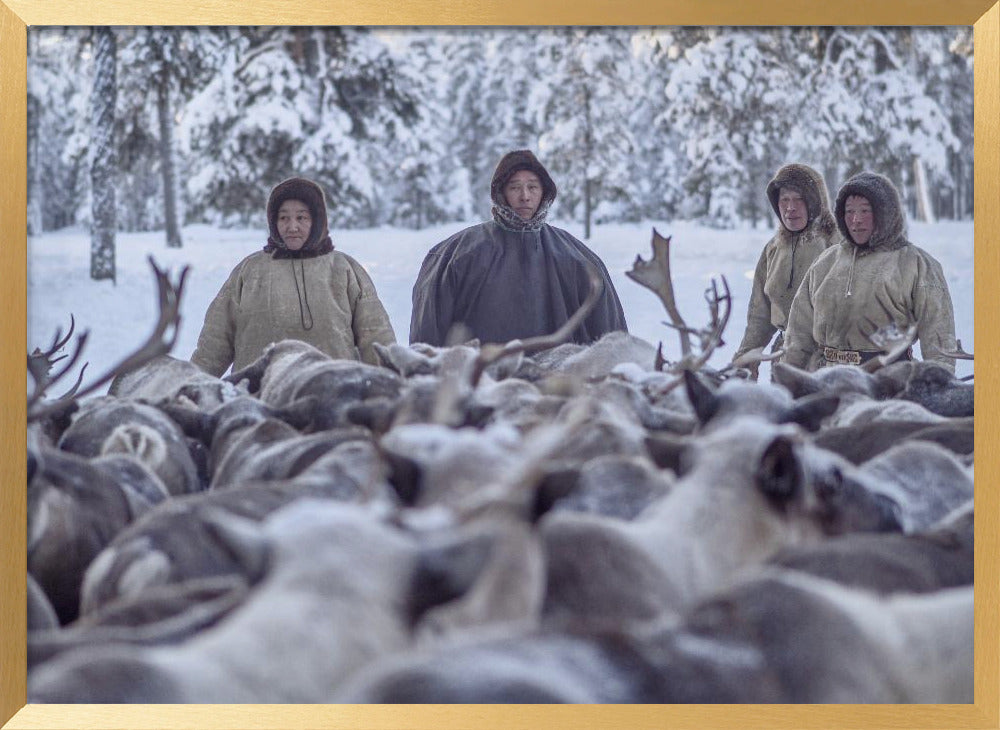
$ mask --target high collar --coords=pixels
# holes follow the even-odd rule
[[[545,224],[551,201],[543,201],[531,219],[526,220],[522,218],[508,205],[494,205],[492,209],[492,215],[495,222],[506,230],[517,232],[532,232],[540,230]]]
[[[303,259],[317,257],[332,252],[334,247],[328,235],[320,241],[310,241],[301,249],[293,251],[287,248],[282,241],[269,237],[267,243],[263,249],[265,253],[270,253],[273,259]]]

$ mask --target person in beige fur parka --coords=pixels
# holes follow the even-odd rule
[[[336,359],[355,359],[371,364],[380,364],[372,344],[394,344],[394,331],[369,275],[355,259],[334,249],[328,230],[325,196],[320,185],[304,178],[291,178],[278,184],[271,192],[266,208],[269,236],[265,247],[239,262],[209,307],[191,362],[212,375],[221,376],[231,365],[235,372],[255,361],[270,343],[286,339],[302,340]]]
[[[834,217],[845,240],[824,252],[809,270],[792,304],[786,333],[784,362],[810,371],[827,364],[862,364],[880,353],[868,336],[872,329],[895,325],[900,330],[914,323],[923,359],[936,361],[954,373],[954,360],[941,353],[956,347],[953,305],[940,262],[907,239],[905,221],[898,191],[887,177],[866,171],[849,178],[838,193]]]
[[[759,258],[755,271],[744,336],[734,355],[734,360],[753,349],[766,347],[776,332],[780,332],[772,349],[776,351],[781,349],[791,303],[809,267],[824,250],[841,240],[829,206],[826,184],[819,172],[803,164],[788,164],[779,169],[766,188],[767,197],[779,221],[778,230],[765,246]],[[757,369],[755,365],[751,370],[752,377],[756,380]]]

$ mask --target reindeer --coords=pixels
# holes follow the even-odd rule
[[[197,477],[188,457],[189,470],[184,470],[185,446],[170,452],[157,432],[138,422],[138,431],[113,430],[118,447],[85,449],[90,459],[50,447],[50,438],[61,435],[64,440],[75,440],[67,423],[79,400],[104,385],[118,374],[129,371],[170,350],[176,338],[179,321],[179,302],[188,269],[182,271],[176,283],[150,259],[157,282],[160,312],[154,331],[134,352],[82,389],[85,365],[71,388],[54,400],[45,400],[46,393],[68,375],[84,351],[88,333],[79,335],[69,360],[53,373],[53,366],[67,356],[55,356],[68,343],[76,326],[73,316],[66,336],[57,331],[51,346],[45,352],[38,349],[28,356],[28,373],[35,385],[28,397],[29,455],[28,508],[29,568],[47,595],[62,623],[72,620],[78,613],[80,587],[84,572],[93,557],[125,526],[168,497],[170,490],[185,491],[197,488]],[[175,474],[179,462],[181,473],[177,483],[168,477],[166,485],[160,475]],[[164,416],[154,410],[146,415],[162,425]],[[106,423],[101,428],[103,438],[113,429]],[[130,452],[131,457],[120,456],[120,451]],[[140,441],[148,448],[135,448]],[[115,425],[126,426],[117,419]]]
[[[232,555],[264,569],[258,587],[223,621],[176,646],[119,646],[89,647],[63,654],[35,668],[28,683],[31,702],[320,702],[349,675],[375,658],[414,644],[427,611],[472,591],[488,566],[499,536],[497,530],[471,529],[430,536],[410,533],[390,525],[367,509],[351,505],[301,500],[274,514],[260,526],[220,514],[212,527]],[[487,611],[494,600],[510,600],[502,594],[478,598],[477,604]],[[524,590],[514,582],[500,582],[496,590]]]
[[[76,324],[71,314],[71,327],[64,338],[58,329],[49,348],[43,352],[37,349],[28,356],[28,373],[34,381],[33,391],[28,395],[28,424],[35,423],[62,414],[80,399],[94,392],[117,377],[121,377],[170,352],[178,336],[180,321],[180,302],[189,267],[183,267],[175,283],[171,281],[169,274],[159,268],[151,256],[148,259],[157,284],[159,311],[158,319],[150,336],[133,351],[81,390],[86,365],[81,369],[76,382],[67,392],[55,399],[47,402],[42,401],[49,389],[68,374],[84,350],[89,332],[79,335],[69,361],[53,375],[51,368],[66,356],[52,357],[68,343]]]
[[[606,630],[539,631],[405,653],[374,662],[332,693],[330,701],[350,703],[796,703],[959,703],[973,700],[973,591],[971,586],[918,595],[880,596],[799,573],[771,570],[701,601],[676,622],[641,632]]]

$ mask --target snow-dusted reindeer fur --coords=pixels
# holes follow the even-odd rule
[[[171,495],[199,490],[197,474],[179,431],[171,421],[154,409],[138,405],[92,401],[73,417],[74,424],[67,427],[70,415],[78,409],[77,400],[123,372],[127,372],[170,350],[176,338],[180,298],[187,270],[181,272],[176,284],[151,261],[158,289],[159,318],[152,334],[131,354],[81,390],[86,365],[74,385],[59,398],[46,400],[49,390],[67,376],[85,348],[87,332],[79,336],[69,362],[53,373],[57,352],[70,341],[73,325],[63,339],[58,332],[46,352],[37,349],[28,356],[28,372],[34,382],[34,391],[28,396],[29,462],[27,491],[28,511],[28,569],[47,596],[62,624],[77,617],[82,574],[93,557],[126,525]],[[60,438],[60,450],[50,445],[53,438]]]
[[[706,290],[707,324],[693,327],[681,316],[669,277],[669,241],[654,232],[652,260],[638,259],[628,275],[658,295],[680,340],[677,359],[622,331],[584,347],[568,340],[599,294],[599,282],[565,327],[547,336],[483,346],[376,346],[383,367],[332,359],[301,341],[273,342],[255,363],[221,380],[165,355],[180,293],[158,269],[162,317],[150,345],[99,380],[114,379],[109,397],[80,401],[76,386],[58,400],[43,400],[69,366],[49,374],[62,338],[28,362],[37,387],[29,398],[29,567],[32,578],[28,701],[53,702],[507,702],[968,702],[972,692],[972,432],[970,387],[925,363],[890,363],[904,343],[896,341],[871,369],[832,367],[813,374],[775,364],[773,385],[747,383],[745,368],[766,357],[757,352],[717,370],[707,363],[721,343],[733,303],[725,280]]]
[[[728,590],[692,608],[677,624],[639,634],[616,632],[534,633],[403,654],[371,664],[331,698],[335,702],[416,703],[885,703],[967,703],[972,701],[973,592],[971,587],[884,598],[790,571],[767,575]]]
[[[96,555],[125,527],[169,496],[167,490],[158,477],[141,464],[127,457],[109,456],[90,460],[43,445],[33,447],[32,461],[34,465],[28,486],[27,503],[28,529],[28,570],[46,595],[62,623],[75,619],[79,611],[80,592],[85,570]]]
[[[786,547],[814,544],[828,535],[854,530],[899,530],[892,502],[873,493],[858,477],[852,466],[809,446],[793,427],[773,425],[756,418],[743,418],[694,441],[688,469],[667,494],[631,521],[593,515],[554,513],[544,519],[541,528],[548,561],[547,617],[557,624],[610,626],[655,620],[680,611]]]
[[[424,541],[388,524],[365,508],[304,500],[275,513],[260,528],[231,517],[220,518],[214,527],[233,553],[265,568],[259,586],[225,621],[174,647],[111,647],[66,654],[41,666],[33,675],[29,693],[35,702],[311,702],[326,696],[351,673],[377,657],[411,645],[427,610],[468,592],[488,564],[491,546],[498,537],[473,531]],[[504,589],[524,590],[507,582]]]

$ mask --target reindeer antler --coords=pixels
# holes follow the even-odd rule
[[[953,359],[970,360],[974,360],[974,354],[965,351],[961,343],[961,339],[956,339],[956,347],[953,349],[945,349],[940,347],[941,341],[941,337],[938,335],[939,351],[942,355]]]
[[[587,261],[586,266],[590,286],[587,298],[566,322],[553,333],[522,340],[513,340],[504,344],[487,344],[482,346],[473,366],[470,380],[472,387],[476,386],[486,368],[491,364],[507,356],[522,353],[528,354],[553,347],[566,342],[589,315],[602,295],[604,286],[601,274],[595,265]]]
[[[722,334],[727,325],[731,312],[732,297],[726,278],[721,276],[722,293],[714,278],[704,294],[710,313],[710,321],[707,326],[696,329],[687,325],[677,307],[669,261],[671,237],[664,238],[654,228],[651,242],[653,254],[651,260],[645,261],[638,254],[631,270],[625,273],[628,277],[654,292],[662,302],[670,318],[666,325],[678,331],[681,349],[681,359],[669,369],[677,374],[683,370],[697,370],[706,363],[714,350],[723,343]],[[662,356],[662,342],[655,367],[659,370],[666,364]],[[693,339],[697,340],[699,346],[697,355],[693,351]]]
[[[763,362],[768,362],[777,360],[785,354],[784,348],[768,353],[764,353],[764,348],[766,345],[749,350],[733,360],[718,371],[721,374],[734,369],[750,367],[754,365],[758,365]]]
[[[902,329],[892,320],[892,316],[885,305],[879,299],[879,303],[890,319],[889,324],[880,327],[866,316],[864,322],[867,326],[868,332],[859,325],[859,330],[877,347],[885,354],[875,357],[861,365],[862,369],[870,373],[894,362],[908,350],[916,339],[917,329],[915,324],[909,323]]]
[[[49,387],[63,378],[72,369],[82,352],[89,333],[85,332],[78,336],[77,341],[69,361],[54,375],[50,374],[52,367],[67,356],[52,357],[69,342],[75,328],[75,317],[70,313],[71,323],[65,337],[61,337],[61,328],[57,328],[51,346],[44,352],[37,348],[27,356],[27,371],[34,383],[34,388],[27,401],[28,410],[42,398]],[[79,386],[87,366],[85,363],[74,386],[59,399],[71,397]]]
[[[47,358],[68,341],[69,335],[60,342],[58,330],[49,354],[40,353],[29,356],[28,369],[35,381],[35,388],[28,402],[28,422],[35,421],[62,410],[73,401],[91,393],[120,374],[130,372],[153,359],[169,352],[175,344],[179,330],[180,316],[179,307],[185,281],[190,267],[183,266],[176,284],[172,283],[168,274],[157,266],[153,258],[149,255],[148,260],[156,278],[158,293],[159,317],[152,333],[138,348],[82,390],[78,391],[83,375],[83,370],[72,389],[59,398],[40,407],[32,409],[48,388],[66,374],[78,358],[86,341],[87,333],[80,335],[70,362],[53,377],[44,376],[40,379],[35,375],[46,362],[50,368],[53,361]]]
[[[682,333],[687,332],[687,327],[676,305],[670,268],[670,246],[672,237],[663,238],[654,227],[651,244],[653,255],[649,261],[645,261],[638,253],[631,269],[625,273],[629,278],[654,292],[662,302],[671,320],[672,325]],[[681,336],[682,357],[690,352],[690,343],[687,337]]]

